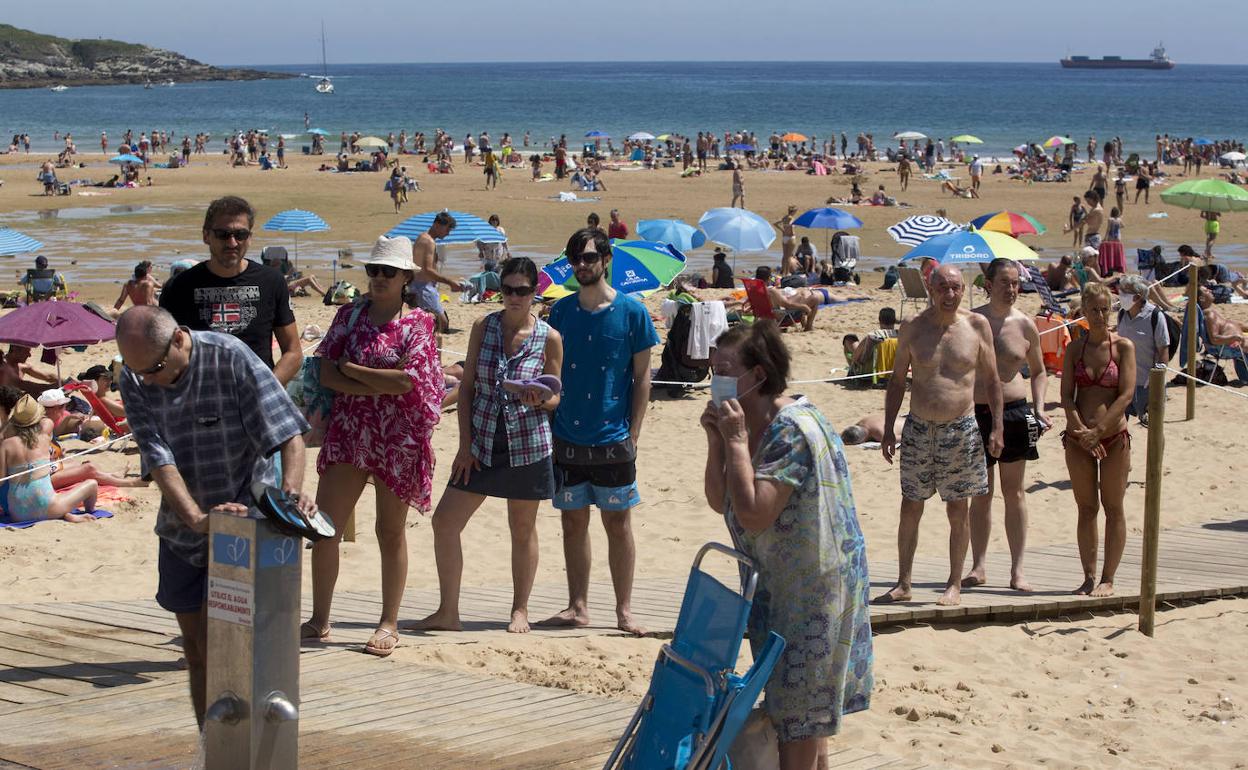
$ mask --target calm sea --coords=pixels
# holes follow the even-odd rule
[[[752,130],[764,137],[775,131],[794,131],[820,138],[846,131],[852,144],[857,131],[873,132],[880,146],[896,131],[916,130],[934,137],[970,133],[984,140],[983,152],[1002,155],[1018,144],[1064,133],[1084,144],[1089,134],[1122,137],[1127,149],[1151,154],[1154,133],[1244,139],[1243,83],[1248,82],[1248,67],[1182,65],[1171,71],[1066,71],[1055,62],[1048,64],[938,63],[619,63],[330,65],[337,91],[333,96],[316,94],[313,80],[189,83],[146,90],[140,86],[77,87],[58,94],[45,89],[0,91],[0,135],[28,132],[39,149],[55,148],[54,132],[73,132],[81,149],[98,149],[98,132],[106,129],[113,147],[127,127],[136,133],[158,129],[177,135],[206,131],[218,138],[233,130],[256,127],[287,134],[302,134],[306,111],[313,126],[333,132],[358,130],[370,134],[444,128],[458,138],[487,129],[496,140],[507,130],[518,139],[528,130],[537,146],[564,132],[573,143],[591,129],[619,138],[641,130],[651,133]],[[319,65],[262,67],[266,70],[319,73]]]

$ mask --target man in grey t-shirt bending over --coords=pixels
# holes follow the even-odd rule
[[[305,513],[316,509],[312,498],[301,494],[306,454],[302,435],[309,427],[271,371],[246,345],[231,335],[212,332],[194,332],[178,325],[168,312],[152,305],[128,309],[117,322],[117,342],[126,367],[119,386],[126,406],[128,422],[141,453],[143,475],[154,478],[162,494],[155,530],[159,538],[157,602],[176,616],[182,633],[192,700],[198,722],[202,728],[205,708],[207,627],[205,610],[208,546],[208,511],[247,515],[252,481],[278,484],[297,499]],[[281,451],[280,477],[274,453]]]

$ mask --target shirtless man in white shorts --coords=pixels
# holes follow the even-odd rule
[[[987,452],[996,457],[1003,447],[1002,392],[988,320],[960,308],[965,286],[958,267],[944,264],[931,273],[929,290],[933,305],[900,329],[893,373],[889,380],[885,408],[885,431],[880,450],[890,465],[899,445],[893,426],[904,400],[907,376],[913,367],[913,385],[908,416],[901,437],[901,503],[898,535],[899,573],[896,586],[872,601],[879,603],[907,602],[911,597],[913,562],[925,500],[938,492],[945,502],[950,528],[949,546],[950,570],[945,590],[937,604],[959,605],[961,580],[969,538],[969,499],[988,492],[985,449],[974,413],[974,392],[978,379],[987,394],[993,421]]]

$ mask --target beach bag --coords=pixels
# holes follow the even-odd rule
[[[321,358],[317,356],[304,356],[299,374],[287,386],[288,395],[310,425],[310,430],[305,436],[305,445],[309,447],[318,447],[322,445],[336,392],[323,386],[320,381],[320,368]],[[347,327],[348,333],[352,330],[367,303],[361,302],[356,304],[351,313]]]
[[[1201,359],[1197,364],[1195,375],[1198,387],[1208,383],[1224,386],[1228,384],[1228,379],[1218,359],[1210,357]]]
[[[357,300],[359,296],[358,290],[350,283],[344,280],[340,280],[333,284],[325,294],[324,301],[324,305],[340,305],[351,304]]]

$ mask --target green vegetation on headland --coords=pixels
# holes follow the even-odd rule
[[[120,41],[100,39],[73,40],[38,33],[0,23],[0,88],[25,88],[61,85],[99,85],[172,81],[181,82],[211,80],[248,80],[292,77],[288,74],[213,67],[166,50]]]

